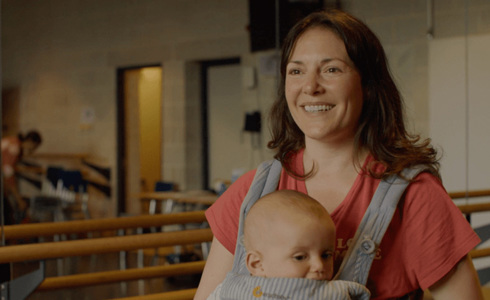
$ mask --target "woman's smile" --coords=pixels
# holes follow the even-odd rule
[[[322,104],[324,105],[305,105],[304,108],[306,112],[313,113],[325,112],[329,111],[335,107],[334,105],[328,105]]]

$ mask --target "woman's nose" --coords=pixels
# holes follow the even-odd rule
[[[309,73],[305,78],[304,84],[303,87],[303,91],[305,94],[312,95],[323,93],[324,91],[323,87],[319,82],[320,79],[318,74],[316,73]]]

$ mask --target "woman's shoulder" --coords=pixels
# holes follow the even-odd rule
[[[216,201],[211,207],[206,210],[206,217],[214,235],[220,242],[230,253],[234,253],[240,213],[240,208],[245,197],[251,185],[256,172],[256,168],[245,173],[234,182],[227,189]]]
[[[415,215],[427,215],[444,214],[450,211],[451,213],[460,214],[459,210],[456,206],[447,192],[440,179],[428,172],[422,172],[416,176],[406,189],[404,200],[405,211],[411,212]]]
[[[426,192],[431,191],[431,190],[435,193],[443,195],[449,197],[449,196],[444,187],[440,179],[434,175],[427,171],[423,171],[416,175],[408,187],[409,191]]]
[[[246,172],[230,185],[218,199],[211,208],[213,209],[222,208],[235,209],[239,208],[253,181],[257,169],[253,169]]]
[[[234,182],[230,185],[229,189],[244,189],[248,190],[255,176],[257,169],[254,169],[247,171],[242,175]]]

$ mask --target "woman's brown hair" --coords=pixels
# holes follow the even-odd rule
[[[357,167],[361,168],[360,155],[363,149],[367,149],[378,163],[383,164],[386,168],[382,174],[377,174],[368,166],[368,173],[378,178],[383,178],[392,174],[398,174],[405,168],[420,164],[427,165],[431,173],[438,175],[439,164],[436,151],[430,144],[430,139],[421,140],[419,135],[410,135],[405,128],[403,101],[390,73],[386,56],[383,48],[378,38],[363,22],[349,14],[339,10],[333,9],[311,14],[295,25],[289,32],[284,41],[281,54],[280,71],[281,75],[278,90],[278,96],[271,109],[270,116],[272,140],[267,144],[270,149],[276,150],[275,158],[281,161],[286,170],[294,175],[301,177],[292,170],[289,164],[290,154],[295,152],[305,147],[304,134],[295,123],[289,111],[285,95],[285,89],[286,67],[288,63],[296,42],[301,35],[310,28],[317,27],[325,28],[337,34],[344,43],[347,53],[360,74],[363,91],[363,106],[355,138],[355,151],[354,156]]]

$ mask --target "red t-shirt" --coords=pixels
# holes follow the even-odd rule
[[[479,243],[479,238],[448,195],[438,179],[427,173],[420,173],[409,186],[395,213],[373,262],[367,285],[372,294],[372,299],[387,299],[401,297],[419,288],[426,289],[447,274],[457,262]],[[337,227],[336,258],[342,259],[380,181],[360,172],[345,199],[330,215]],[[255,174],[255,169],[241,176],[206,212],[206,217],[215,236],[225,248],[234,254],[238,227],[240,206],[250,186]],[[290,189],[307,193],[305,182],[290,177],[283,169],[279,183],[279,189]],[[295,169],[303,174],[303,151],[299,151],[294,158]],[[366,165],[373,157],[368,157],[365,163]]]
[[[21,148],[21,141],[16,137],[6,137],[1,140],[2,160],[2,172],[4,177],[4,181],[6,185],[12,186],[16,184],[15,177],[15,166],[20,156]]]

